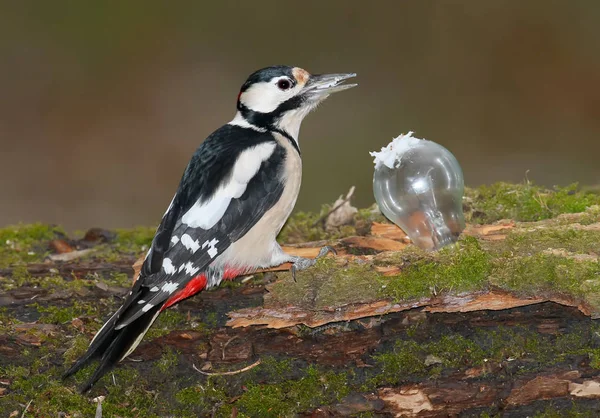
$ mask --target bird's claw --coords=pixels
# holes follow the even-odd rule
[[[313,259],[298,257],[294,260],[290,270],[291,270],[292,279],[297,283],[296,277],[296,273],[299,271],[304,270],[316,264],[317,260],[325,256],[329,253],[337,254],[334,248],[330,246],[324,246],[319,252],[317,256]]]
[[[316,257],[315,260],[323,257],[329,253],[332,253],[333,255],[337,255],[337,251],[331,246],[323,246],[320,251]]]

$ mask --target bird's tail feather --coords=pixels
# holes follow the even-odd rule
[[[120,329],[115,329],[119,321],[121,309],[114,314],[98,332],[90,344],[86,353],[72,366],[64,373],[63,378],[69,377],[84,367],[92,361],[98,358],[100,359],[99,364],[92,376],[81,389],[82,393],[88,391],[99,379],[119,362],[133,351],[141,341],[143,337],[153,323],[160,312],[161,304],[151,309],[142,316],[126,326]]]

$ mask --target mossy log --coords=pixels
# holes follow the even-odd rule
[[[188,300],[163,313],[141,346],[87,395],[81,396],[76,389],[92,372],[90,367],[64,383],[58,377],[83,350],[110,312],[117,308],[134,275],[130,267],[146,249],[153,235],[153,228],[118,231],[90,230],[84,237],[72,239],[55,226],[25,225],[0,229],[0,416],[92,416],[102,409],[104,416],[236,416],[240,417],[299,416],[429,416],[598,416],[600,409],[600,324],[593,319],[600,315],[600,197],[573,189],[544,190],[531,185],[496,185],[468,191],[464,206],[470,225],[458,244],[436,253],[420,251],[410,244],[402,232],[369,208],[358,212],[353,223],[327,232],[319,222],[323,214],[296,214],[281,235],[287,251],[311,257],[324,244],[334,245],[338,252],[292,280],[286,266],[232,281]]]

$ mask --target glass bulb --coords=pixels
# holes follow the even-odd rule
[[[434,142],[416,138],[410,132],[396,138],[380,152],[371,152],[375,159],[375,171],[373,181],[374,196],[381,211],[386,217],[397,225],[407,234],[414,244],[423,249],[436,250],[457,241],[465,226],[462,204],[464,189],[464,182],[462,170],[456,158],[444,147]]]

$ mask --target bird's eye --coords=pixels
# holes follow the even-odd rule
[[[277,82],[277,84],[278,88],[282,90],[286,90],[290,88],[291,86],[291,84],[289,80],[287,79],[282,79]]]

